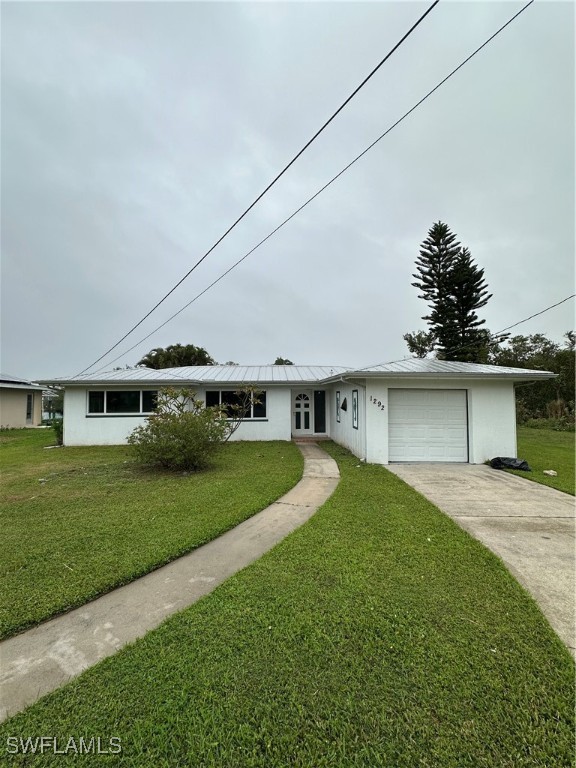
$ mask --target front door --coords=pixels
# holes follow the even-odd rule
[[[293,407],[292,430],[295,437],[306,435],[313,434],[313,403],[311,391],[293,392]]]

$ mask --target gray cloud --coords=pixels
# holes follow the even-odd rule
[[[128,3],[3,3],[2,38],[2,368],[17,375],[33,377],[76,373],[108,348],[180,278],[315,131],[426,7],[418,3]],[[446,220],[483,268],[494,296],[485,312],[488,327],[497,331],[574,291],[574,7],[567,3],[536,3],[485,50],[318,199],[218,285],[120,363],[134,363],[150,348],[176,342],[201,344],[217,359],[262,364],[281,354],[301,363],[362,365],[405,356],[402,333],[423,326],[424,306],[409,283],[419,245],[434,220]],[[118,351],[132,345],[217,277],[392,123],[521,6],[487,3],[442,3],[240,226]],[[569,303],[517,329],[523,333],[542,331],[557,339],[573,324],[573,305]]]

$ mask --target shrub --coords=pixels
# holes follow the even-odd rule
[[[188,390],[177,390],[169,388],[159,392],[156,412],[147,417],[146,424],[136,428],[128,438],[128,443],[133,446],[136,458],[142,464],[170,469],[195,471],[207,467],[211,457],[219,445],[226,440],[230,430],[226,417],[220,408],[205,408],[203,402],[196,399],[194,393]]]
[[[63,419],[58,419],[54,418],[50,422],[55,434],[56,442],[57,445],[62,446],[63,444],[63,432],[64,426]]]
[[[523,401],[517,398],[516,401],[516,419],[518,424],[524,424],[531,419],[533,415]]]
[[[535,429],[550,429],[555,431],[570,432],[574,432],[575,430],[574,415],[570,416],[564,416],[560,418],[548,418],[530,419],[526,421],[523,426]]]

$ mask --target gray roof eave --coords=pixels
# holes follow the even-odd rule
[[[128,388],[136,386],[141,387],[159,387],[186,388],[192,386],[203,388],[216,387],[220,389],[229,389],[233,387],[253,386],[258,387],[264,385],[268,387],[278,387],[282,386],[297,387],[305,386],[312,387],[322,382],[317,379],[290,381],[273,381],[263,380],[259,381],[235,380],[208,380],[190,379],[184,380],[148,379],[132,380],[88,380],[84,381],[70,380],[46,381],[43,386],[65,388],[75,387],[82,388],[97,386],[102,387],[123,387]]]
[[[29,383],[27,384],[23,383],[9,382],[5,381],[0,383],[0,388],[12,389],[25,390],[42,391],[46,388],[44,386],[37,384]]]
[[[551,372],[538,372],[528,371],[524,374],[518,373],[509,373],[447,372],[387,372],[363,371],[347,372],[347,373],[322,380],[318,384],[327,384],[360,379],[438,379],[447,380],[451,379],[488,380],[505,379],[514,381],[531,380],[543,380],[557,378],[558,374]]]

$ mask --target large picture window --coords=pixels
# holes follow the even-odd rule
[[[88,392],[88,415],[121,415],[144,414],[153,412],[156,407],[158,393],[157,390],[99,390]]]
[[[206,407],[210,407],[222,405],[226,407],[228,415],[231,418],[236,415],[237,409],[235,406],[243,407],[246,401],[246,396],[244,392],[234,391],[220,390],[222,391],[207,391],[205,400]],[[266,392],[258,392],[252,399],[244,419],[261,419],[266,418]]]

